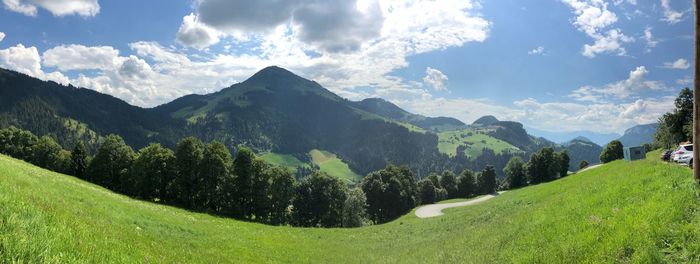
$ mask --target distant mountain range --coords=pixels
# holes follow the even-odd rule
[[[103,136],[112,133],[120,135],[134,148],[140,148],[154,141],[172,148],[180,138],[193,135],[204,141],[219,140],[234,152],[239,144],[247,145],[260,153],[276,153],[293,156],[303,162],[310,162],[310,150],[321,150],[334,154],[360,175],[382,168],[388,164],[405,164],[421,176],[446,169],[458,171],[464,168],[479,170],[488,164],[495,165],[498,174],[511,156],[526,156],[542,147],[552,147],[569,150],[573,160],[587,159],[591,163],[597,163],[597,157],[579,155],[578,144],[560,145],[546,139],[529,135],[519,122],[501,121],[491,116],[486,116],[469,125],[450,117],[427,117],[410,113],[383,99],[373,98],[355,102],[340,97],[313,81],[302,78],[284,69],[274,66],[263,69],[245,81],[211,94],[201,95],[187,95],[155,108],[144,108],[133,106],[117,98],[91,90],[39,80],[17,72],[0,69],[0,128],[12,125],[29,130],[38,135],[51,134],[66,148],[70,148],[78,141],[85,141],[93,152]],[[579,146],[589,152],[595,152],[600,146],[586,143]],[[449,134],[453,137],[450,145],[444,145],[442,139]]]
[[[656,131],[658,124],[653,122],[652,124],[638,125],[633,127],[626,130],[623,136],[619,138],[623,145],[624,146],[640,146],[646,143],[653,143],[653,136]]]
[[[613,140],[617,139],[622,135],[615,133],[599,133],[591,131],[578,131],[568,132],[550,131],[542,130],[530,127],[526,127],[527,131],[533,135],[545,138],[554,142],[561,143],[565,143],[571,140],[575,139],[579,137],[583,137],[590,141],[602,146],[606,145],[608,143]]]

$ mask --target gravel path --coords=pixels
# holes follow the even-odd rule
[[[462,202],[449,203],[441,204],[435,204],[425,205],[416,209],[415,213],[418,218],[428,218],[443,215],[442,210],[448,208],[466,206],[472,205],[486,201],[497,196],[504,192],[500,192],[496,194],[491,194],[482,196],[478,198]]]

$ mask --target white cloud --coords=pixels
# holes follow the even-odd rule
[[[683,70],[691,68],[689,63],[686,59],[680,58],[678,60],[671,62],[665,62],[662,68],[675,69],[679,69]]]
[[[52,80],[64,84],[68,84],[68,78],[59,72],[44,73],[44,72],[41,68],[41,59],[37,50],[36,47],[26,47],[21,44],[16,45],[16,46],[0,50],[0,67],[9,69],[41,79],[48,80]]]
[[[184,46],[199,49],[203,49],[219,42],[221,33],[218,31],[198,21],[197,15],[191,13],[183,18],[183,21],[177,33],[176,40]]]
[[[573,131],[590,130],[605,133],[620,133],[631,126],[656,122],[661,115],[673,109],[674,96],[666,96],[659,98],[650,98],[638,99],[630,102],[616,103],[579,103],[557,102],[541,102],[532,98],[514,101],[512,105],[508,106],[484,99],[469,99],[457,98],[453,99],[428,97],[397,100],[390,100],[394,103],[407,110],[427,116],[449,116],[457,118],[466,123],[470,123],[485,115],[493,115],[502,120],[511,120],[521,122],[530,127],[551,131]]]
[[[35,47],[26,47],[21,44],[6,49],[0,50],[0,65],[3,67],[15,70],[22,73],[33,76],[42,76],[43,72],[41,69],[41,60]]]
[[[23,14],[29,16],[36,16],[38,7],[45,9],[54,15],[59,17],[76,14],[85,17],[97,15],[100,10],[100,6],[97,0],[2,0],[4,5],[5,9]]]
[[[646,80],[645,76],[649,73],[645,66],[640,66],[630,72],[627,79],[612,83],[601,87],[583,86],[573,91],[569,96],[570,97],[580,101],[603,102],[609,99],[624,99],[636,94],[643,90],[654,90],[659,91],[668,89],[662,82]]]
[[[5,36],[6,36],[4,32],[0,32],[0,43],[3,39],[4,41]]]
[[[544,47],[540,46],[536,48],[527,52],[529,53],[527,54],[531,55],[535,55],[544,54],[545,50]]]
[[[358,50],[364,42],[378,37],[383,23],[382,11],[377,0],[319,1],[294,1],[260,0],[255,1],[239,0],[201,0],[196,2],[196,14],[200,22],[218,30],[246,39],[268,33],[280,25],[291,25],[296,37],[307,44],[311,44],[325,51],[334,52],[345,52]]]
[[[81,45],[71,44],[73,45],[63,45],[55,47],[45,51],[42,56],[45,66],[56,67],[60,70],[64,71],[77,70],[85,70],[98,69],[102,70],[111,69],[117,64],[121,63],[118,59],[119,51],[109,46],[102,46],[88,47]]]
[[[646,27],[644,31],[644,37],[643,37],[646,43],[645,52],[648,53],[652,51],[652,49],[656,47],[660,41],[657,39],[655,39],[651,31],[651,29],[650,27]]]
[[[271,25],[247,25],[250,35],[232,35],[231,31],[226,31],[227,37],[219,36],[223,45],[237,47],[251,47],[246,54],[218,54],[210,52],[187,55],[187,51],[163,46],[155,42],[134,42],[129,45],[133,58],[111,47],[87,47],[79,45],[64,45],[55,47],[44,52],[43,67],[55,67],[63,71],[76,71],[77,77],[70,80],[73,84],[108,93],[140,106],[155,106],[186,94],[213,92],[237,82],[243,81],[257,71],[269,65],[277,65],[291,70],[304,77],[315,80],[332,91],[351,99],[361,99],[369,96],[384,95],[388,98],[401,96],[413,98],[427,96],[434,90],[418,88],[417,84],[392,75],[398,69],[408,66],[407,57],[415,55],[484,41],[488,36],[491,24],[477,13],[479,6],[471,1],[458,0],[424,1],[397,1],[383,0],[378,2],[358,0],[352,12],[369,12],[378,7],[383,21],[376,36],[370,39],[357,38],[361,43],[350,49],[334,52],[329,51],[330,46],[323,46],[301,37],[298,23],[275,23]],[[202,17],[189,16],[190,22],[203,23]],[[258,27],[266,29],[253,32]]]
[[[683,15],[684,17],[685,12],[680,12],[676,11],[672,8],[670,4],[670,0],[660,0],[663,11],[664,18],[662,18],[662,21],[668,22],[670,24],[675,24],[683,20]]]
[[[575,0],[561,0],[566,4],[573,9],[576,18],[571,23],[580,31],[585,33],[594,40],[594,44],[585,44],[582,53],[586,57],[592,58],[599,53],[612,53],[621,56],[626,55],[626,51],[622,44],[634,41],[632,37],[624,35],[620,29],[616,28],[605,31],[606,28],[614,24],[618,21],[617,15],[608,9],[608,3],[602,0],[585,0],[581,1]]]
[[[620,56],[626,55],[626,51],[622,44],[634,41],[634,39],[630,37],[626,36],[618,29],[611,29],[604,35],[599,35],[595,37],[595,41],[593,45],[585,44],[582,54],[587,57],[592,58],[599,53],[614,53]]]
[[[429,67],[427,67],[426,71],[426,75],[423,79],[423,82],[437,91],[445,91],[447,90],[446,83],[448,81],[448,77],[440,71],[436,69]]]

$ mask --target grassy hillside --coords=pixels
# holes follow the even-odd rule
[[[354,181],[361,179],[361,176],[355,173],[351,170],[347,164],[340,159],[334,154],[326,151],[313,149],[309,153],[313,164],[318,166],[320,171],[326,173],[331,176],[339,178],[345,180],[349,182]]]
[[[619,161],[553,182],[511,191],[478,205],[448,209],[445,216],[421,220],[410,214],[387,224],[356,229],[326,229],[275,227],[220,218],[130,199],[71,177],[53,173],[5,156],[0,156],[0,262],[113,262],[124,263],[147,262],[171,263],[175,262],[198,263],[226,262],[361,263],[381,262],[406,263],[460,263],[511,262],[541,263],[566,262],[700,262],[700,212],[697,189],[693,183],[688,169],[651,160],[627,163]]]
[[[438,133],[438,148],[440,152],[452,156],[456,155],[457,148],[461,145],[466,145],[465,154],[469,157],[475,157],[481,155],[483,149],[491,149],[497,154],[509,151],[515,152],[520,151],[518,148],[504,141],[485,134],[480,134],[476,133],[476,130],[468,129],[463,130],[449,131]]]
[[[307,166],[309,165],[301,161],[292,155],[286,154],[282,154],[271,152],[267,152],[257,156],[265,161],[269,163],[288,168],[293,171],[296,171],[296,168],[300,166]]]

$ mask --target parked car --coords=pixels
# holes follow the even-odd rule
[[[662,161],[670,161],[671,157],[671,154],[674,152],[671,150],[664,150],[663,152],[662,150],[660,157]]]
[[[671,160],[678,163],[688,164],[692,158],[693,154],[693,145],[691,144],[684,144],[686,145],[681,145],[675,150],[671,156]]]

